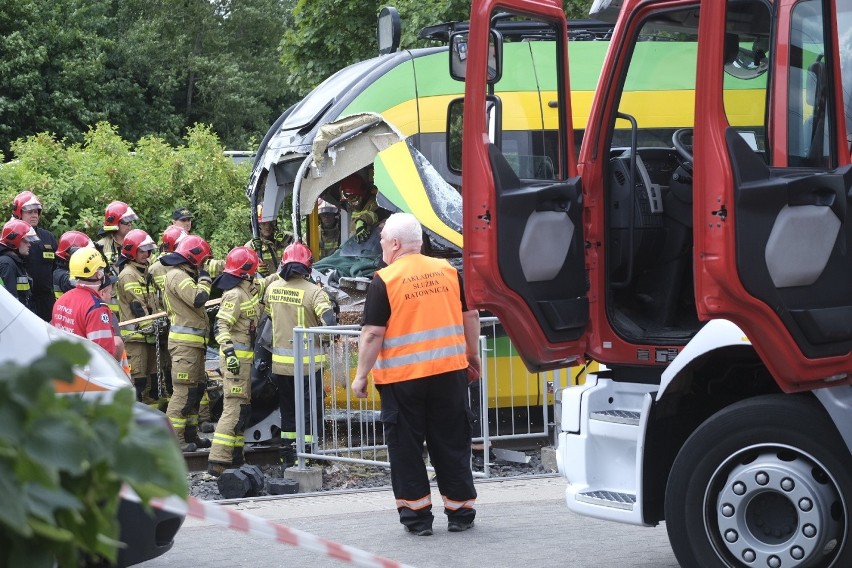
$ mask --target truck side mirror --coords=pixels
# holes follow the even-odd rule
[[[380,10],[377,23],[377,39],[379,50],[379,55],[383,55],[396,52],[399,48],[401,37],[401,22],[399,13],[394,7],[386,6]]]
[[[447,117],[446,139],[447,165],[451,172],[461,174],[462,156],[462,137],[464,109],[464,98],[456,98],[449,103]],[[487,95],[485,109],[489,131],[489,139],[498,149],[502,148],[502,103],[498,96]]]
[[[450,76],[457,81],[464,81],[466,77],[466,69],[468,57],[468,32],[455,32],[450,37]],[[495,30],[490,30],[488,71],[487,84],[493,84],[499,81],[502,76],[502,58],[503,52],[502,35]]]

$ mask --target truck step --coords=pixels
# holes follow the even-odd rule
[[[608,422],[638,426],[639,424],[641,414],[639,411],[619,410],[606,410],[591,413],[590,419],[604,422]]]
[[[577,494],[575,498],[579,501],[601,506],[627,510],[632,510],[636,502],[636,498],[635,494],[604,490],[591,490],[583,492]]]

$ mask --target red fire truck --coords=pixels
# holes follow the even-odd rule
[[[471,304],[497,314],[531,370],[550,369],[592,358],[609,368],[559,393],[558,464],[567,482],[566,499],[569,509],[588,516],[641,525],[665,522],[676,557],[683,566],[852,567],[852,252],[852,165],[852,1],[825,0],[596,0],[591,16],[616,22],[582,143],[574,148],[566,23],[560,0],[473,0],[469,32],[452,36],[450,73],[466,81],[462,173],[465,287]],[[524,175],[494,127],[498,87],[503,41],[493,22],[514,17],[531,18],[553,26],[557,40],[548,61],[558,88],[541,94],[546,112],[533,154],[557,156],[552,166]],[[673,92],[686,78],[693,86]],[[673,66],[672,47],[681,55]]]

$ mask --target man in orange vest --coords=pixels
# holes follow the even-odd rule
[[[381,398],[381,419],[384,425],[388,447],[392,484],[401,523],[413,534],[424,537],[432,534],[431,491],[422,453],[424,439],[435,469],[450,532],[460,532],[473,527],[475,515],[474,504],[476,496],[470,464],[471,427],[468,418],[467,367],[477,374],[480,367],[478,340],[480,331],[478,311],[467,309],[459,274],[447,261],[421,255],[422,227],[412,214],[399,213],[389,216],[382,230],[380,242],[386,267],[377,272],[368,289],[359,344],[359,362],[351,390],[360,399],[367,396],[367,376],[370,371]]]

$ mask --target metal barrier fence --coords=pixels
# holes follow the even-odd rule
[[[389,467],[383,426],[380,420],[380,399],[374,386],[370,385],[367,399],[358,399],[353,396],[349,387],[357,367],[357,350],[360,326],[294,328],[295,401],[304,401],[308,404],[296,404],[296,447],[299,467],[304,467],[306,459],[331,461],[385,467]],[[481,379],[470,386],[471,406],[475,417],[473,441],[489,449],[491,441],[511,439],[547,438],[551,421],[552,392],[577,380],[571,374],[571,368],[543,373],[530,373],[524,366],[495,317],[481,319],[480,349],[482,362]],[[487,449],[482,472],[474,471],[474,476],[489,477],[490,467]],[[306,409],[310,412],[309,420],[304,419]]]

